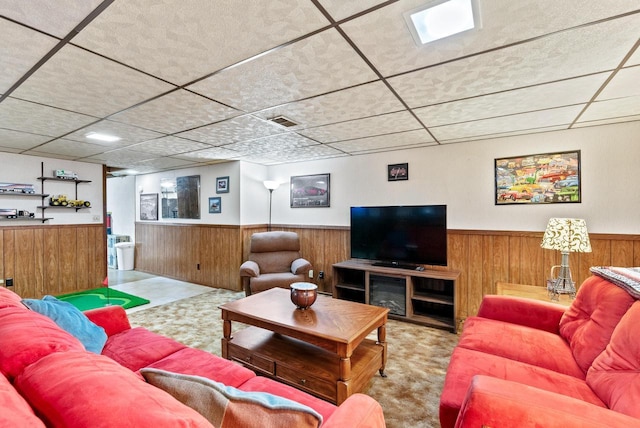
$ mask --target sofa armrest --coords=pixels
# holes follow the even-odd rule
[[[303,258],[298,258],[292,262],[291,268],[291,272],[295,275],[302,274],[307,274],[312,268],[312,266],[310,262]]]
[[[131,328],[126,312],[121,306],[116,305],[94,309],[83,312],[89,319],[91,321],[101,327],[103,327],[108,337],[116,334]]]
[[[493,295],[485,295],[482,300],[478,313],[479,317],[487,318],[521,325],[558,334],[560,320],[562,316],[567,308],[561,305],[548,302],[513,296]]]
[[[260,271],[259,267],[257,263],[253,261],[246,261],[241,265],[240,270],[240,276],[243,277],[257,277],[260,275]]]
[[[482,375],[478,375],[473,378],[457,419],[455,428],[472,427],[476,428],[485,426],[493,428],[520,427],[570,428],[592,428],[608,426],[625,427],[640,427],[640,420],[624,414],[571,397],[551,392],[515,382]]]
[[[382,408],[379,403],[372,398],[364,394],[356,393],[347,398],[322,425],[322,428],[342,428],[346,427],[355,428],[373,428],[378,427],[383,428],[386,426]]]

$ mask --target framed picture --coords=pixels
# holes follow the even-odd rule
[[[330,207],[330,174],[324,174],[299,176],[291,176],[290,206],[293,208],[303,208],[326,207]]]
[[[524,204],[573,203],[581,203],[580,150],[538,154],[505,158],[495,159],[495,205]]]
[[[227,176],[225,177],[220,177],[216,178],[216,192],[217,194],[224,193],[229,193],[229,177]]]
[[[221,197],[210,197],[209,200],[209,213],[221,213]]]
[[[388,165],[387,169],[388,175],[388,181],[397,181],[408,180],[408,163],[403,163],[401,164],[396,164]]]
[[[140,220],[158,220],[158,193],[152,194],[140,194]]]

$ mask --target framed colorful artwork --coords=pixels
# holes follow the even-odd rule
[[[545,153],[495,159],[495,205],[501,205],[526,204],[581,203],[580,150],[573,151]]]

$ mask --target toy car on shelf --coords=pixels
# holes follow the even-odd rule
[[[31,184],[9,183],[0,183],[0,193],[19,193],[34,194],[35,192],[34,186]]]
[[[66,170],[58,169],[53,171],[54,175],[54,177],[61,179],[73,180],[77,180],[78,179],[78,175],[72,171]]]
[[[90,201],[78,200],[68,200],[68,206],[70,207],[74,207],[78,208],[85,207],[87,208],[91,206],[91,205]]]
[[[67,206],[68,204],[67,196],[65,195],[53,195],[50,197],[49,204],[51,206]]]

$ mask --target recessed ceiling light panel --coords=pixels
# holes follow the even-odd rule
[[[85,137],[89,139],[92,139],[105,142],[115,142],[120,140],[121,138],[119,137],[95,132],[91,132],[85,135]]]
[[[480,22],[479,9],[477,0],[442,0],[433,2],[404,13],[404,17],[411,33],[415,41],[419,46],[469,30],[480,28]]]

